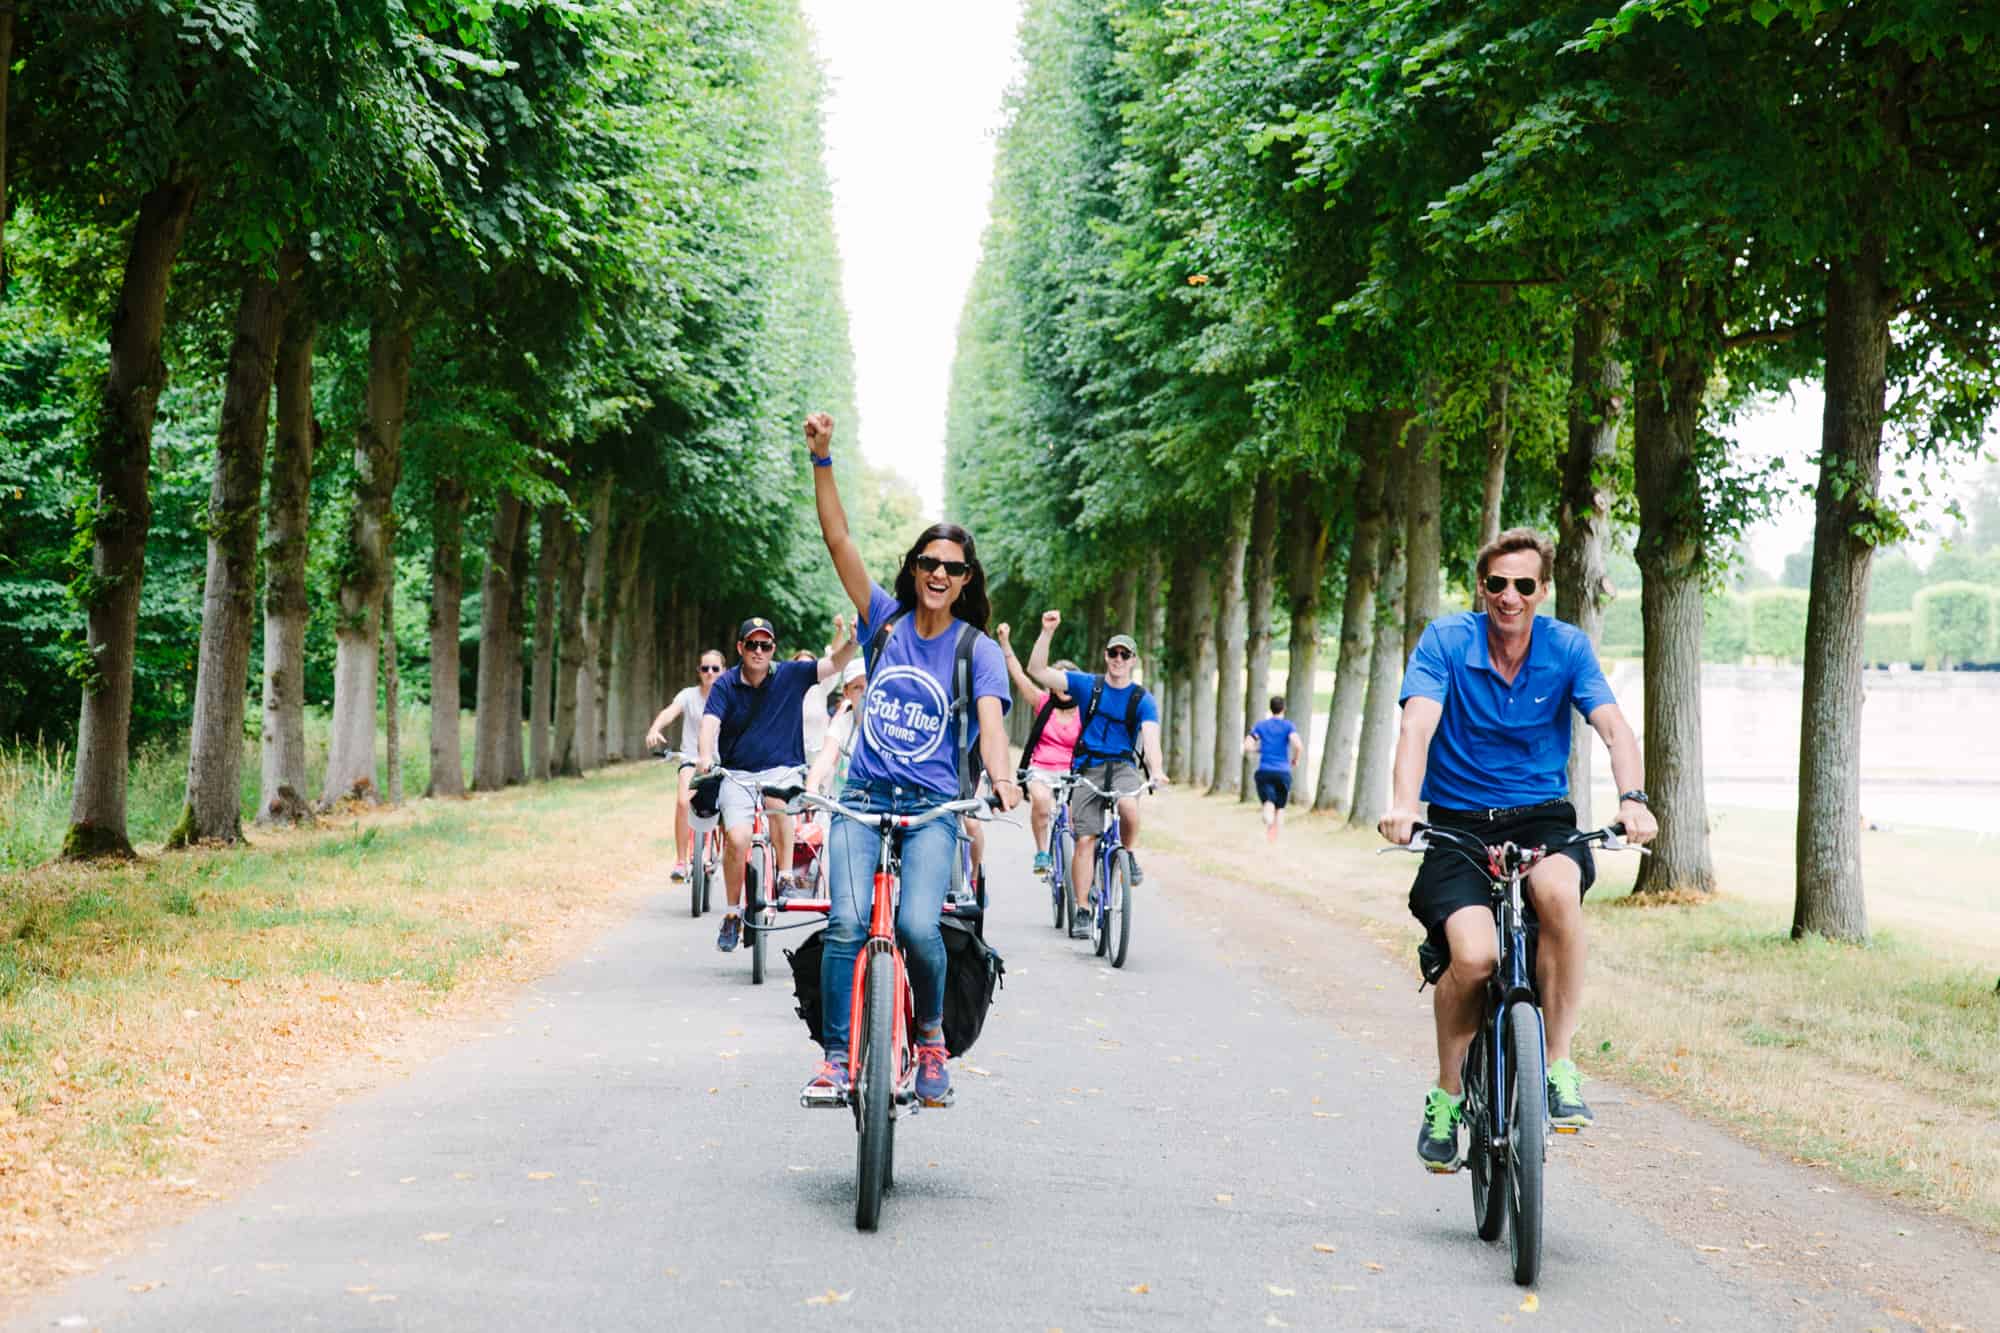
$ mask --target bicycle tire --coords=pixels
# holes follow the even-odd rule
[[[1114,968],[1123,968],[1129,949],[1133,903],[1130,880],[1131,853],[1121,850],[1114,862],[1112,880],[1107,898],[1107,913],[1106,932],[1109,960]]]
[[[762,910],[760,891],[760,869],[754,862],[746,868],[742,931],[751,956],[751,978],[753,985],[762,985],[765,979],[767,942],[764,933],[756,924]]]
[[[896,1186],[895,1171],[895,1156],[896,1128],[900,1117],[892,1116],[889,1121],[884,1162],[884,1173],[883,1190],[885,1195],[893,1192]]]
[[[703,848],[697,844],[696,854],[691,861],[688,873],[688,880],[690,887],[691,916],[697,919],[703,914],[706,890],[707,868],[702,854]]]
[[[1515,1283],[1530,1287],[1538,1278],[1541,1257],[1544,1205],[1543,1192],[1547,1134],[1547,1104],[1545,1058],[1539,1012],[1531,1003],[1520,999],[1509,1007],[1506,1027],[1511,1067],[1508,1093],[1510,1130],[1507,1159],[1510,1248]]]
[[[868,952],[864,1005],[865,1011],[859,1074],[856,1082],[858,1138],[857,1152],[856,1225],[859,1230],[874,1231],[878,1225],[891,1148],[896,1051],[893,1047],[894,966],[892,954],[886,950]]]
[[[1463,1073],[1465,1117],[1469,1128],[1467,1164],[1471,1178],[1475,1227],[1479,1239],[1490,1243],[1499,1240],[1506,1223],[1504,1175],[1504,1164],[1494,1142],[1490,1077],[1489,1026],[1483,1021],[1468,1051]]]
[[[1051,860],[1049,879],[1055,928],[1060,931],[1067,926],[1070,891],[1064,871],[1065,859],[1059,834],[1051,838],[1050,853]]]

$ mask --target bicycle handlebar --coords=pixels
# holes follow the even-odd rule
[[[1128,791],[1108,791],[1079,774],[1069,775],[1074,785],[1078,785],[1088,788],[1097,795],[1111,799],[1121,799],[1153,791],[1156,786],[1156,780],[1150,778],[1135,789]]]
[[[991,818],[988,811],[997,807],[997,798],[970,798],[942,803],[921,814],[911,815],[877,811],[861,811],[846,806],[839,801],[808,791],[796,784],[763,784],[762,791],[764,795],[784,800],[789,808],[818,809],[862,823],[872,823],[907,830],[950,816],[963,815],[981,819]]]
[[[1377,854],[1399,851],[1420,854],[1428,851],[1431,840],[1441,837],[1445,843],[1462,851],[1475,852],[1483,856],[1490,849],[1484,841],[1464,830],[1434,825],[1419,821],[1413,827],[1413,835],[1409,843],[1380,848]],[[1528,850],[1537,850],[1546,855],[1579,845],[1598,844],[1606,850],[1631,850],[1646,853],[1644,846],[1624,842],[1625,825],[1621,822],[1614,822],[1596,830],[1578,831],[1564,838]]]

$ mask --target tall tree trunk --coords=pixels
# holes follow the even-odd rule
[[[275,371],[276,423],[270,459],[269,496],[264,549],[265,610],[259,823],[294,822],[311,817],[306,799],[307,761],[304,732],[304,646],[310,609],[305,579],[310,533],[310,478],[319,433],[312,405],[312,361],[317,321],[303,300],[290,304],[280,332]]]
[[[90,669],[83,691],[69,826],[62,851],[66,858],[133,855],[127,830],[128,766],[137,623],[151,513],[149,488],[151,439],[158,400],[167,376],[160,345],[169,275],[182,242],[198,190],[194,182],[172,181],[153,189],[142,199],[109,328],[107,369],[89,436],[89,470],[97,484],[91,519],[92,563],[84,589]]]
[[[523,503],[509,491],[502,491],[497,500],[483,577],[474,738],[473,789],[477,791],[498,791],[507,784],[507,730],[519,728],[519,699],[507,693],[514,676],[507,657],[510,640],[507,623],[510,611],[515,548],[525,523]]]
[[[1496,370],[1489,392],[1488,412],[1485,425],[1486,449],[1479,545],[1483,546],[1493,540],[1502,529],[1505,483],[1511,440],[1509,409],[1511,367],[1503,362]],[[1475,604],[1480,592],[1475,588]]]
[[[1143,619],[1136,633],[1143,653],[1157,665],[1162,661],[1168,611],[1166,593],[1162,586],[1165,576],[1164,560],[1157,548],[1148,551],[1143,572],[1141,596]]]
[[[1212,651],[1217,663],[1213,747],[1209,790],[1212,794],[1235,795],[1242,789],[1241,741],[1246,729],[1242,683],[1247,632],[1247,610],[1244,603],[1244,574],[1250,513],[1250,493],[1239,493],[1230,506],[1220,569],[1216,579],[1216,609]]]
[[[1190,709],[1191,726],[1188,782],[1204,788],[1214,781],[1215,730],[1217,718],[1217,610],[1216,575],[1205,559],[1195,561],[1194,580],[1189,590],[1191,609],[1187,650],[1191,671]]]
[[[524,507],[517,532],[510,570],[508,615],[506,623],[506,662],[509,672],[507,696],[512,708],[511,721],[505,731],[506,779],[511,786],[528,780],[523,731],[523,705],[525,700],[527,631],[526,598],[531,572],[530,553],[533,513]]]
[[[461,607],[463,595],[463,539],[467,494],[461,480],[441,474],[434,483],[432,512],[433,546],[431,569],[432,586],[429,615],[429,674],[431,703],[429,737],[430,764],[426,795],[434,798],[465,795],[461,733]]]
[[[579,776],[582,770],[578,733],[578,683],[584,655],[583,604],[584,561],[583,542],[574,525],[566,521],[559,526],[559,590],[560,604],[558,666],[555,681],[555,709],[552,772],[565,776]]]
[[[532,781],[546,781],[552,774],[551,730],[553,698],[551,679],[554,669],[557,621],[556,592],[557,563],[560,553],[558,530],[564,523],[559,505],[545,505],[540,514],[540,543],[536,566],[532,679],[529,713],[529,768]]]
[[[1400,438],[1409,414],[1378,412],[1353,418],[1359,446],[1359,466],[1354,488],[1354,519],[1345,569],[1340,643],[1334,688],[1320,756],[1319,777],[1313,807],[1345,817],[1352,802],[1357,756],[1370,673],[1370,658],[1376,632],[1375,611],[1383,523],[1383,494],[1388,462],[1384,452]]]
[[[400,445],[410,377],[412,339],[409,318],[402,310],[386,307],[378,312],[371,326],[365,415],[354,448],[356,478],[338,599],[335,690],[327,770],[322,799],[326,805],[350,795],[373,797],[375,793],[375,725],[378,683],[378,641],[383,583],[391,576],[390,555],[393,548],[393,501],[400,468]]]
[[[1616,354],[1616,306],[1588,302],[1578,308],[1573,325],[1571,373],[1567,425],[1567,448],[1562,468],[1555,575],[1556,615],[1585,632],[1594,648],[1601,640],[1605,606],[1614,594],[1607,575],[1606,548],[1618,427],[1625,390],[1624,369]],[[1597,826],[1591,813],[1592,767],[1596,738],[1585,719],[1573,716],[1569,769],[1570,797],[1582,829]]]
[[[1442,458],[1436,437],[1427,422],[1417,421],[1408,431],[1409,479],[1407,498],[1405,553],[1406,568],[1401,651],[1398,658],[1399,673],[1413,651],[1425,628],[1438,614],[1440,599],[1441,550]]]
[[[1708,378],[1708,364],[1698,353],[1671,351],[1654,341],[1642,357],[1636,400],[1634,473],[1642,523],[1637,553],[1643,581],[1642,614],[1644,638],[1644,734],[1646,783],[1661,831],[1639,868],[1634,892],[1712,893],[1715,887],[1704,786],[1701,717],[1703,514],[1694,452],[1700,407]]]
[[[656,577],[649,569],[638,575],[632,611],[633,629],[633,683],[628,692],[625,731],[625,752],[628,758],[643,759],[646,755],[644,738],[652,718],[663,704],[658,683],[658,591]]]
[[[1310,766],[1319,635],[1319,609],[1329,523],[1322,509],[1318,478],[1302,472],[1291,480],[1285,502],[1286,592],[1290,618],[1286,690],[1287,714],[1296,726],[1307,749],[1306,762],[1295,773],[1294,800],[1303,805],[1312,797],[1302,780]]]
[[[1122,568],[1113,583],[1111,626],[1112,632],[1130,635],[1137,641],[1139,630],[1137,614],[1139,577],[1137,569],[1129,564]]]
[[[1193,770],[1193,682],[1194,654],[1192,650],[1195,614],[1194,592],[1201,558],[1192,543],[1181,543],[1173,552],[1167,631],[1169,642],[1166,648],[1171,710],[1162,714],[1167,728],[1166,763],[1175,781],[1187,783]]]
[[[207,522],[208,544],[199,653],[184,814],[167,843],[175,848],[204,840],[235,844],[242,840],[241,772],[252,622],[256,599],[256,566],[270,402],[277,344],[286,301],[294,296],[300,257],[287,252],[274,279],[259,275],[244,284],[227,368]]]
[[[580,607],[583,641],[578,659],[576,746],[580,771],[595,768],[603,763],[601,723],[601,657],[605,639],[603,627],[604,587],[609,548],[609,519],[612,478],[606,476],[596,483],[589,508],[589,531],[584,543],[584,574]]]
[[[636,626],[638,572],[643,543],[643,524],[635,519],[622,524],[614,542],[615,554],[606,601],[607,611],[605,653],[606,690],[605,711],[605,757],[607,761],[628,759],[628,724],[633,690],[638,684],[632,667],[637,649]]]
[[[1109,636],[1107,628],[1109,601],[1109,591],[1106,585],[1100,584],[1089,593],[1085,605],[1085,637],[1087,641],[1086,651],[1091,657],[1100,659]]]
[[[1401,621],[1406,601],[1406,545],[1410,471],[1420,442],[1412,430],[1404,440],[1388,437],[1383,460],[1382,525],[1376,560],[1378,578],[1374,620],[1374,639],[1370,648],[1367,692],[1357,750],[1354,787],[1348,814],[1349,828],[1373,828],[1385,811],[1389,799],[1401,679],[1405,660],[1400,651],[1403,640]]]
[[[1269,693],[1273,601],[1278,533],[1279,491],[1275,478],[1266,473],[1258,478],[1253,498],[1245,564],[1245,590],[1246,594],[1244,720],[1263,717]],[[1253,775],[1257,760],[1254,755],[1243,756],[1239,766],[1238,794],[1241,801],[1252,802],[1255,798]]]
[[[1869,936],[1859,844],[1863,637],[1871,563],[1879,528],[1872,509],[1879,485],[1889,328],[1896,302],[1886,282],[1884,244],[1878,235],[1868,235],[1854,258],[1834,262],[1829,273],[1825,321],[1826,365],[1820,480],[1816,490],[1814,543],[1806,639],[1795,860],[1794,939],[1810,934],[1863,943]]]
[[[395,614],[395,580],[392,560],[389,578],[385,580],[382,610],[381,661],[382,688],[384,711],[386,800],[392,805],[400,805],[403,799],[400,715],[400,672]]]

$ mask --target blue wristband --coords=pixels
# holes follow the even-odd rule
[[[824,456],[813,454],[809,453],[814,467],[830,467],[832,462],[830,453]]]

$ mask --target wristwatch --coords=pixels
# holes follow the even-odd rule
[[[1637,788],[1620,793],[1619,800],[1621,804],[1628,801],[1650,806],[1649,795],[1643,788]]]

